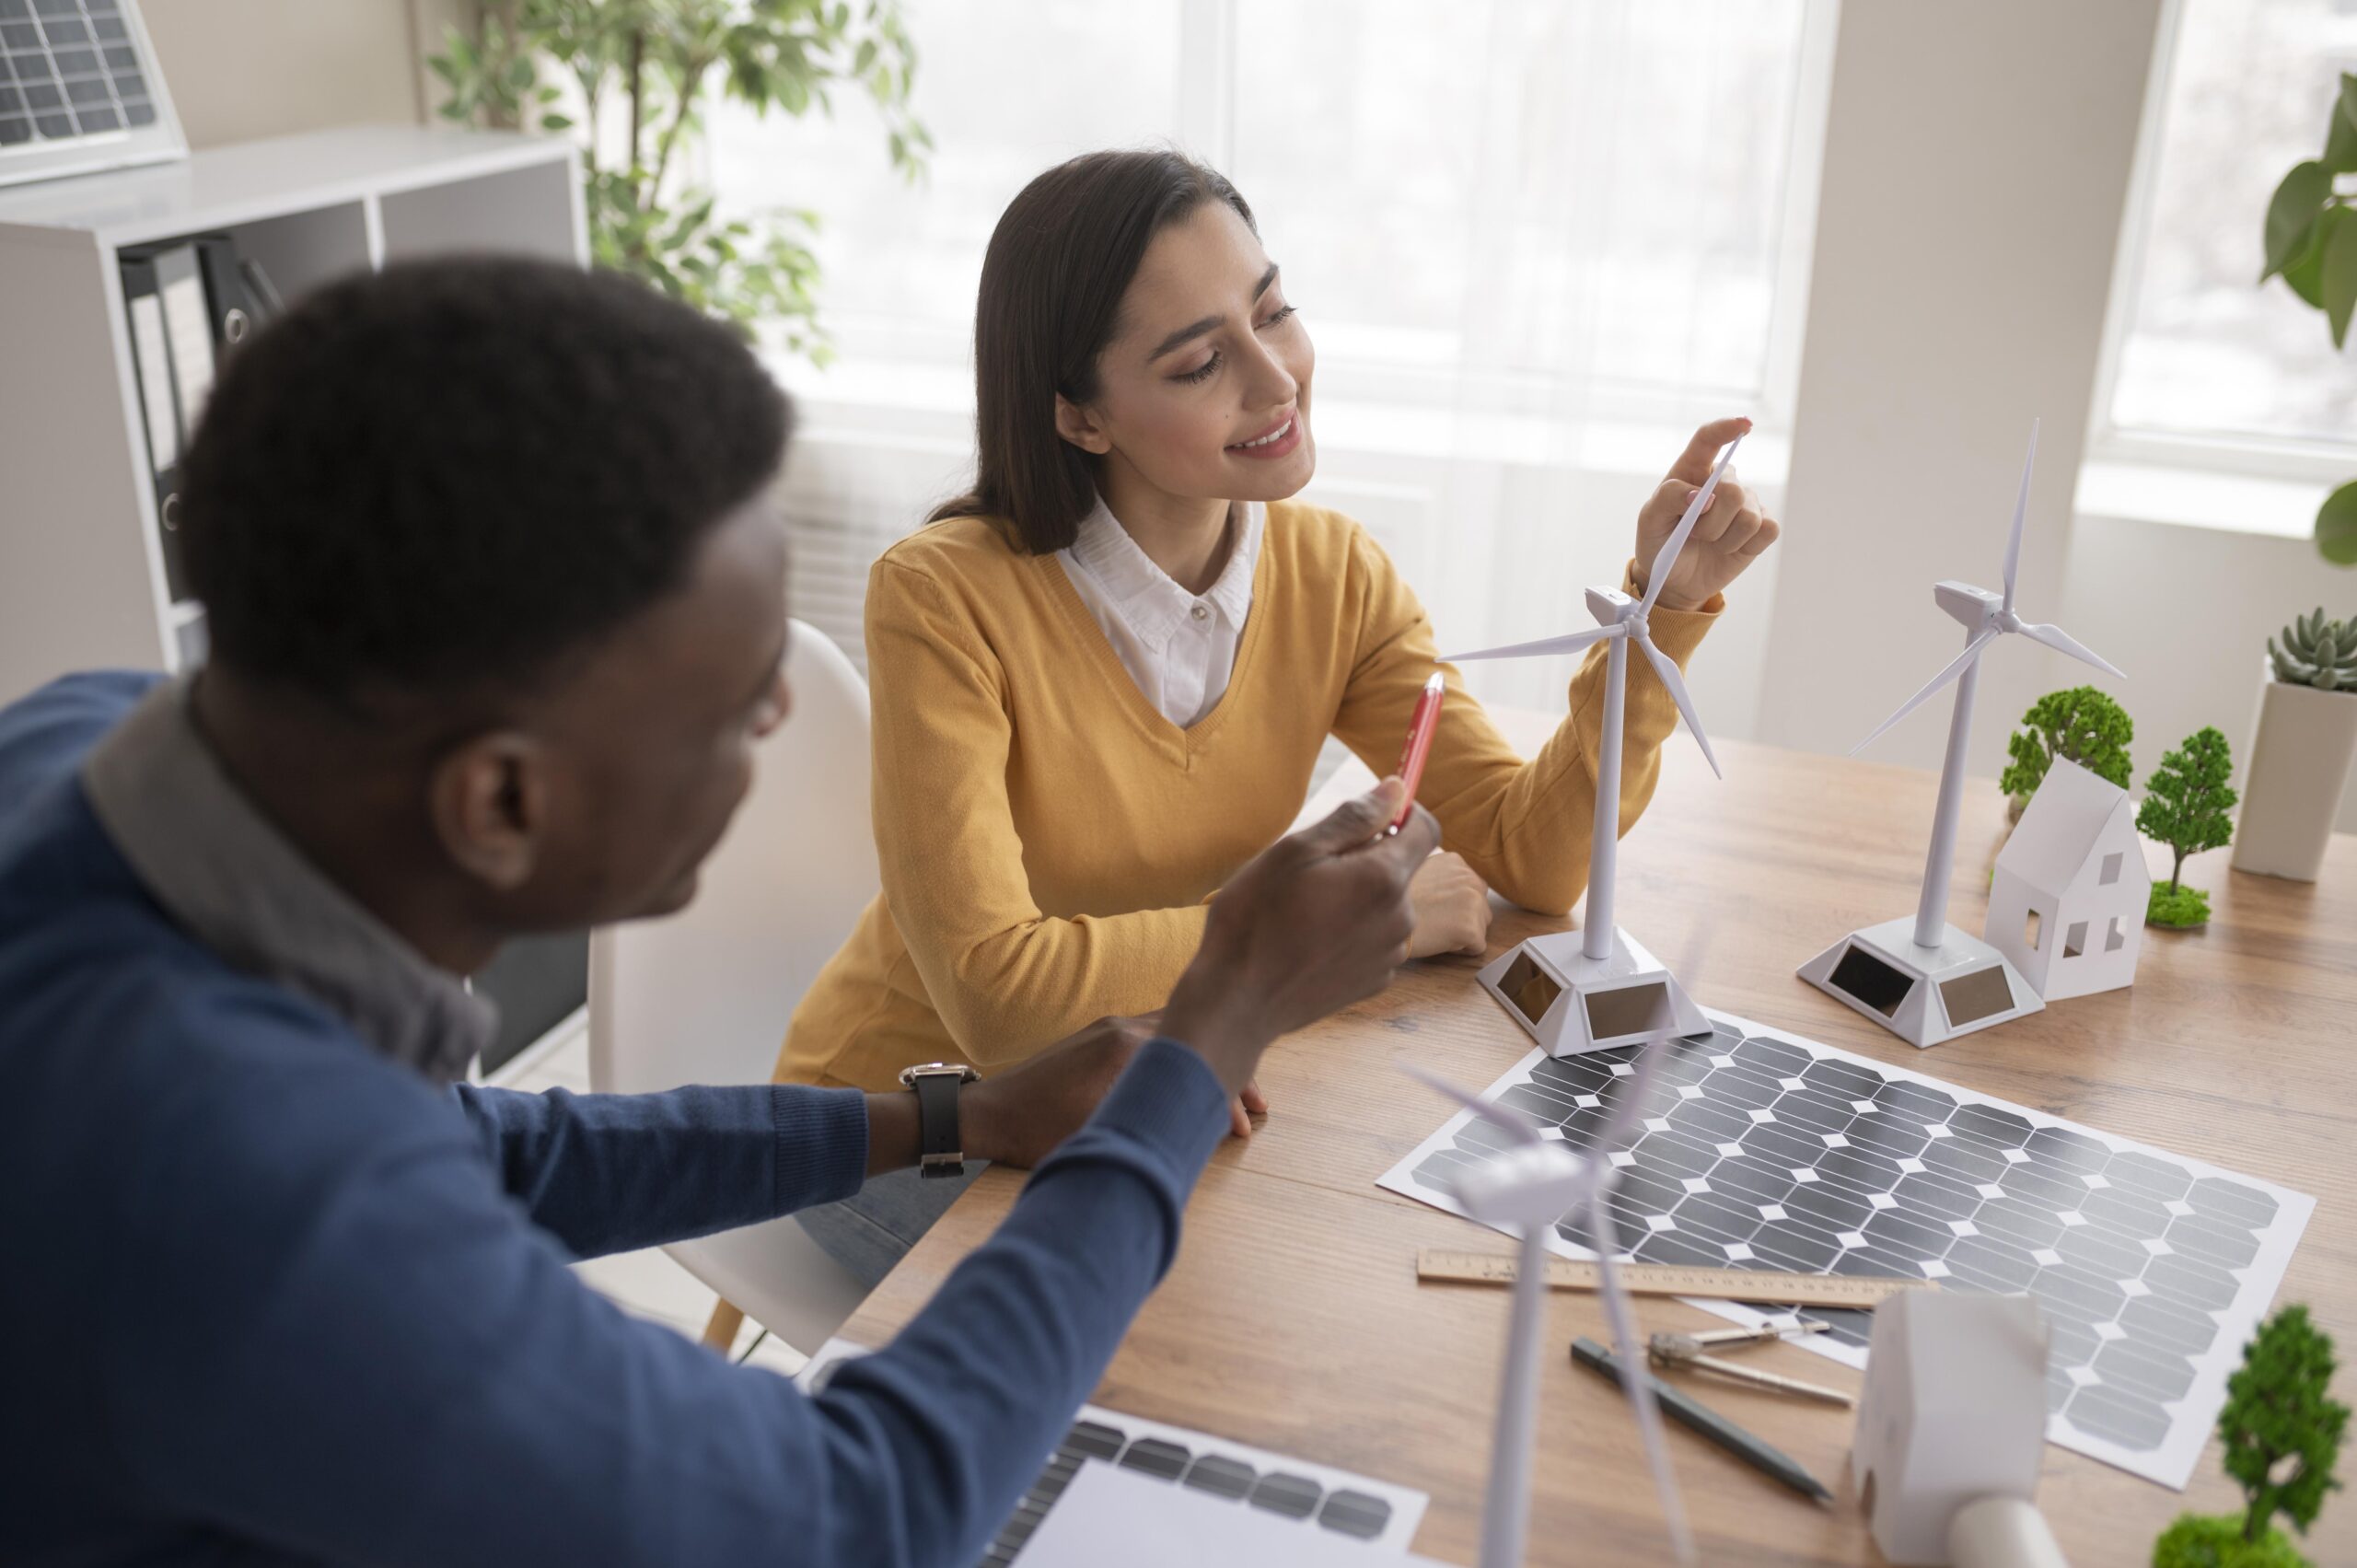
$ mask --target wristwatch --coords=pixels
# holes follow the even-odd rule
[[[958,1112],[959,1091],[965,1084],[979,1081],[981,1074],[970,1065],[933,1063],[905,1067],[899,1074],[900,1083],[914,1091],[918,1100],[921,1147],[920,1176],[923,1179],[946,1179],[962,1176],[964,1158]]]

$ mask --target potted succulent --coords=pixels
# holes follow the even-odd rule
[[[2328,1493],[2340,1489],[2333,1471],[2351,1411],[2328,1396],[2335,1364],[2331,1339],[2312,1325],[2305,1307],[2294,1305],[2265,1322],[2245,1350],[2244,1365],[2228,1380],[2228,1397],[2218,1420],[2225,1469],[2245,1492],[2248,1506],[2240,1514],[2218,1516],[2180,1515],[2154,1545],[2154,1568],[2306,1568],[2307,1560],[2273,1521],[2280,1515],[2303,1535],[2314,1521]]]
[[[2270,663],[2252,745],[2251,763],[2233,865],[2235,869],[2304,881],[2316,880],[2357,750],[2357,621],[2326,621],[2322,608],[2285,627],[2281,643],[2269,639]]]

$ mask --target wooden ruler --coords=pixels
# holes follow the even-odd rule
[[[1936,1289],[1930,1280],[1862,1276],[1805,1274],[1694,1266],[1623,1263],[1616,1272],[1631,1295],[1688,1296],[1724,1300],[1867,1309],[1900,1292]],[[1517,1262],[1513,1256],[1428,1249],[1418,1253],[1417,1271],[1419,1280],[1501,1284],[1515,1281]],[[1550,1289],[1598,1290],[1601,1273],[1596,1263],[1550,1257],[1546,1261],[1546,1279]]]

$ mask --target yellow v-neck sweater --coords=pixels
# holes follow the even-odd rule
[[[795,1011],[779,1069],[783,1079],[886,1091],[903,1065],[943,1059],[991,1069],[1016,1062],[1103,1016],[1158,1009],[1200,942],[1209,894],[1291,824],[1329,732],[1381,775],[1395,768],[1418,692],[1436,665],[1427,616],[1380,549],[1353,520],[1314,505],[1271,504],[1248,614],[1227,691],[1207,716],[1182,730],[1147,703],[1054,557],[1020,553],[1002,523],[971,517],[935,524],[893,545],[872,568],[865,612],[872,708],[873,809],[882,890]],[[1598,645],[1571,681],[1566,722],[1527,763],[1512,751],[1450,668],[1448,699],[1419,794],[1444,828],[1444,842],[1509,900],[1543,912],[1568,912],[1586,881],[1606,650]],[[1642,660],[1630,661],[1620,824],[1624,833],[1651,796],[1676,707]],[[1655,644],[1683,668],[1722,603],[1651,617]]]

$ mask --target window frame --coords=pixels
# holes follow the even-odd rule
[[[2357,475],[2357,441],[2342,443],[2220,433],[2210,436],[2159,432],[2119,424],[2112,418],[2125,343],[2135,320],[2152,232],[2169,91],[2183,32],[2187,0],[2162,0],[2127,190],[2092,394],[2077,511],[2111,514],[2095,491],[2124,494],[2131,486],[2089,482],[2118,478],[2105,470],[2186,470],[2297,488],[2293,492],[2263,497],[2270,522],[2194,524],[2305,539],[2324,490]],[[2184,523],[2189,519],[2155,514],[2149,520]],[[2308,486],[2319,487],[2313,502],[2303,503]],[[2254,211],[2249,220],[2255,231],[2261,215]]]

